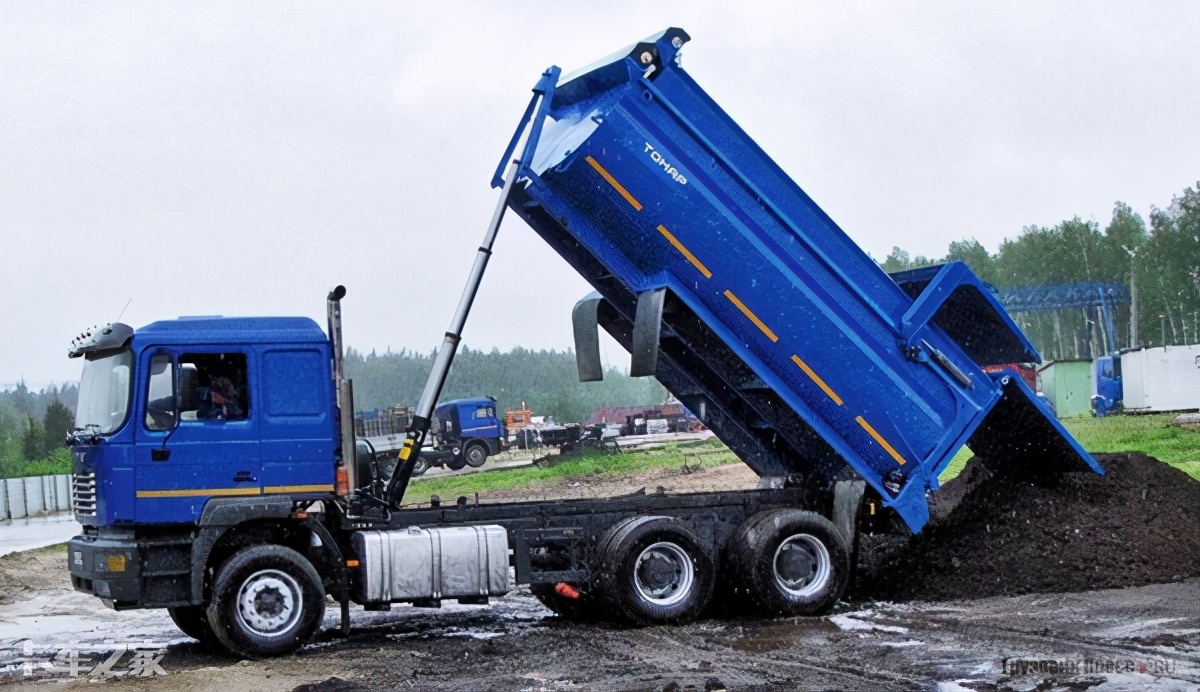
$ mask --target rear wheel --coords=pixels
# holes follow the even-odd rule
[[[418,456],[413,465],[412,476],[421,476],[428,470],[429,466],[427,461]]]
[[[218,571],[213,590],[212,600],[207,610],[207,619],[217,639],[234,654],[248,658],[276,656],[292,653],[310,640],[320,625],[324,614],[325,594],[320,577],[309,561],[292,549],[276,545],[259,545],[246,548],[233,555]]]
[[[770,614],[788,616],[820,614],[832,607],[845,591],[850,577],[850,554],[845,541],[838,529],[826,518],[816,513],[790,509],[765,511],[750,518],[738,531],[731,546],[731,573],[740,582],[753,605]]]
[[[169,616],[183,634],[197,640],[202,644],[212,644],[219,643],[213,631],[208,622],[205,606],[188,606],[184,607],[168,608]]]
[[[711,599],[715,581],[715,570],[712,558],[705,552],[687,528],[670,517],[640,517],[617,526],[602,543],[601,560],[604,600],[614,614],[628,621],[641,625],[688,622],[699,616]]]
[[[466,464],[474,468],[481,467],[486,462],[488,455],[488,451],[486,445],[479,443],[473,443],[465,449],[463,454]]]

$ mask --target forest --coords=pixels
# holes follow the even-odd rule
[[[1099,223],[1074,217],[1052,227],[1028,226],[1015,238],[1004,240],[993,254],[972,237],[950,243],[946,255],[938,258],[914,257],[898,246],[880,263],[885,271],[893,272],[957,260],[965,261],[980,278],[999,289],[1085,282],[1112,282],[1128,287],[1136,273],[1138,312],[1138,344],[1130,344],[1130,304],[1118,305],[1114,315],[1116,347],[1144,346],[1149,347],[1200,342],[1200,182],[1175,196],[1166,208],[1152,208],[1148,222],[1124,203],[1117,202],[1107,223],[1101,228]],[[1088,357],[1075,336],[1083,331],[1093,334],[1092,343],[1104,343],[1094,335],[1098,327],[1096,312],[1079,308],[1054,312],[1022,313],[1013,316],[1041,352],[1044,360]]]
[[[1152,207],[1147,220],[1119,201],[1105,224],[1075,217],[1050,227],[1028,226],[1013,238],[1002,241],[994,254],[972,236],[950,243],[943,257],[913,256],[897,245],[880,264],[885,271],[894,272],[957,260],[965,261],[982,279],[1001,291],[1018,287],[1086,282],[1113,282],[1127,287],[1136,276],[1138,311],[1138,345],[1147,347],[1200,342],[1200,182],[1176,195],[1166,207]],[[495,396],[500,411],[525,404],[538,415],[550,415],[560,422],[581,421],[600,406],[654,405],[666,399],[667,391],[652,378],[632,378],[612,366],[601,383],[578,383],[573,352],[516,348],[506,352],[462,347],[442,395],[442,400],[479,395]],[[71,427],[78,391],[74,383],[33,391],[21,383],[0,393],[0,477],[69,471],[69,458],[61,445]],[[354,382],[356,410],[367,411],[399,404],[415,405],[431,367],[433,354],[406,350],[381,354],[348,349],[346,373]],[[1102,343],[1096,311],[1080,308],[1051,312],[1020,313],[1014,316],[1047,360],[1081,357],[1080,342]],[[1130,346],[1130,305],[1118,304],[1114,316],[1114,340],[1118,348]]]

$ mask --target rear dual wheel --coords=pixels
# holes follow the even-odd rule
[[[677,520],[669,517],[638,517],[619,524],[601,541],[600,548],[603,598],[611,613],[619,618],[639,625],[676,624],[694,620],[710,603],[715,583],[715,566],[713,560],[687,528]]]
[[[735,535],[730,547],[730,576],[741,588],[753,607],[770,615],[793,616],[822,614],[833,606],[846,590],[850,574],[850,554],[845,540],[832,522],[817,513],[792,509],[779,509],[762,512],[748,519]]]

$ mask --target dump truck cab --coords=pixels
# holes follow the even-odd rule
[[[437,433],[440,449],[450,450],[465,463],[473,467],[481,467],[488,457],[500,453],[506,445],[507,430],[496,414],[496,400],[491,397],[475,397],[441,402],[435,410],[439,424]]]
[[[122,343],[79,347],[77,353],[86,360],[80,387],[80,413],[72,448],[78,520],[86,526],[196,523],[208,500],[215,497],[252,497],[272,494],[321,495],[334,490],[333,451],[337,443],[328,339],[314,321],[304,318],[233,318],[205,317],[155,322],[135,331],[124,325],[110,325],[110,335],[126,335]]]

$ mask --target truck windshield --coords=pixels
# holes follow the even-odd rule
[[[129,409],[131,386],[132,355],[130,350],[126,349],[115,353],[101,354],[87,354],[79,387],[78,412],[76,418],[77,429],[101,435],[112,433],[124,422]]]

